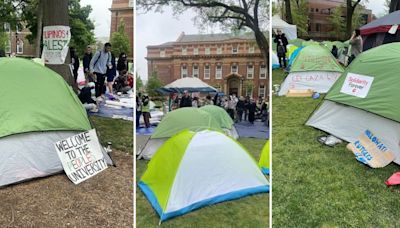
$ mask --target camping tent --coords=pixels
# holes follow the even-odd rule
[[[360,54],[349,66],[343,74],[330,90],[321,106],[316,110],[306,124],[322,130],[349,142],[354,142],[361,133],[368,129],[378,136],[387,147],[396,153],[396,163],[400,164],[400,108],[399,104],[400,96],[398,89],[400,85],[399,75],[400,43],[393,43],[380,46],[369,50]]]
[[[194,77],[187,77],[179,79],[178,79],[171,83],[157,90],[162,93],[181,93],[186,90],[190,92],[217,92],[219,91],[215,88],[207,84],[198,78]]]
[[[343,71],[342,67],[337,62],[331,53],[325,48],[319,45],[310,45],[302,48],[293,61],[289,73],[282,84],[278,94],[279,96],[286,95],[290,89],[299,90],[311,89],[320,93],[326,93]]]
[[[219,132],[206,130],[197,133],[188,131],[184,131],[169,139],[157,152],[151,161],[149,162],[148,167],[138,184],[139,187],[160,217],[161,221],[184,214],[188,213],[201,207],[239,198],[258,193],[269,192],[269,185],[267,180],[258,167],[256,162],[246,150],[236,141]]]
[[[240,137],[239,136],[234,125],[234,123],[232,119],[226,111],[226,110],[218,106],[214,105],[205,105],[199,109],[208,113],[216,120],[219,125],[219,127],[225,131],[227,135],[228,135],[236,139]]]
[[[267,175],[269,175],[270,172],[269,167],[270,167],[269,164],[270,158],[269,160],[270,145],[270,141],[268,140],[265,144],[261,153],[261,155],[259,161],[259,166],[264,174]]]
[[[272,29],[275,30],[273,31],[280,30],[284,33],[285,33],[287,39],[290,40],[297,39],[297,27],[298,26],[289,24],[280,18],[278,15],[274,15],[272,19]]]
[[[272,69],[276,69],[280,68],[279,59],[276,53],[273,51],[271,56],[272,68]]]
[[[55,149],[54,143],[83,131],[90,130],[91,126],[84,108],[73,91],[60,75],[41,65],[29,60],[17,58],[0,58],[0,66],[1,90],[0,103],[2,107],[0,111],[0,186],[11,184],[33,178],[46,176],[63,171],[62,165]],[[106,158],[110,162],[109,157],[105,154]]]
[[[299,47],[303,46],[303,43],[305,40],[298,38],[296,39],[288,40],[288,43],[296,46]]]
[[[157,126],[149,140],[141,151],[139,151],[139,158],[151,159],[154,154],[161,145],[169,138],[183,130],[200,131],[208,129],[217,130],[217,131],[226,132],[221,128],[221,124],[211,115],[209,113],[198,108],[187,107],[183,108],[180,108],[166,114],[158,126]]]
[[[363,40],[363,49],[364,51],[377,46],[388,43],[396,42],[400,42],[400,33],[399,31],[400,27],[398,26],[400,23],[400,10],[391,13],[383,17],[373,21],[361,27],[360,30]]]

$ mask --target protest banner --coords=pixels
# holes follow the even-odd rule
[[[394,153],[386,147],[384,143],[375,135],[369,130],[365,130],[357,139],[356,141],[347,145],[348,149],[353,152],[357,160],[373,168],[379,168],[384,167],[392,162],[395,158]]]
[[[343,93],[361,98],[365,98],[368,94],[372,84],[374,78],[370,76],[361,75],[352,73],[348,73],[343,84],[340,92]]]
[[[69,45],[71,37],[70,28],[69,26],[45,26],[43,29],[43,47],[42,58],[46,64],[57,65],[64,64],[66,58],[69,50]]]
[[[59,141],[55,143],[55,147],[65,172],[69,178],[74,184],[78,184],[94,176],[107,168],[107,164],[104,158],[100,144],[95,130],[93,128],[92,130],[75,135],[63,140]]]

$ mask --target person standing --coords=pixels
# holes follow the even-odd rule
[[[87,46],[86,49],[85,53],[83,57],[83,66],[85,77],[87,82],[94,82],[93,76],[92,78],[90,75],[90,63],[93,56],[92,51],[90,46]]]
[[[97,51],[91,60],[90,65],[90,74],[96,78],[95,80],[96,88],[95,87],[96,93],[96,98],[101,101],[101,98],[100,98],[103,94],[103,88],[106,76],[107,70],[107,68],[111,68],[112,67],[111,58],[112,60],[111,51],[111,44],[107,42],[104,46],[103,50]]]
[[[239,102],[238,100],[236,108],[237,110],[238,122],[241,122],[243,118],[243,114],[245,109],[245,105],[244,98],[242,95],[239,99]]]
[[[128,71],[128,65],[127,56],[123,51],[119,56],[117,66],[117,70],[120,76],[123,71]]]
[[[249,104],[249,106],[248,110],[249,110],[248,118],[250,123],[253,124],[254,124],[255,118],[255,114],[257,107],[256,103],[253,99],[252,97]]]
[[[246,96],[246,98],[244,102],[245,109],[244,110],[244,121],[247,121],[248,120],[248,116],[250,103],[250,97],[248,96]]]
[[[274,40],[275,43],[277,43],[277,53],[279,60],[280,68],[286,68],[287,66],[286,60],[286,56],[288,41],[285,35],[281,30],[277,30],[277,34]]]
[[[142,97],[142,110],[141,110],[144,120],[145,126],[146,128],[150,128],[150,99],[147,94]]]
[[[140,128],[140,119],[142,112],[142,97],[140,91],[136,97],[136,128]]]
[[[192,107],[192,98],[190,96],[188,91],[186,90],[185,90],[180,102],[180,106],[179,106],[180,108],[185,107]]]
[[[214,103],[211,96],[209,95],[207,95],[205,101],[204,105],[214,105]]]
[[[115,78],[117,73],[117,69],[115,56],[112,52],[111,55],[111,63],[112,67],[107,69],[107,85],[108,91],[110,95],[113,94],[113,86],[114,78]],[[121,73],[122,75],[122,72]]]
[[[348,66],[361,52],[362,54],[363,46],[362,39],[360,34],[360,30],[358,29],[356,29],[353,33],[350,39],[351,49],[351,55],[348,62]]]
[[[73,70],[73,74],[75,82],[76,84],[78,76],[78,71],[80,63],[79,62],[79,58],[76,53],[76,51],[74,47],[71,47],[70,50],[71,63]]]

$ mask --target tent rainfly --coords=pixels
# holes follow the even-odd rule
[[[46,67],[29,60],[18,58],[0,58],[0,66],[1,90],[0,102],[3,108],[0,109],[0,187],[34,178],[48,176],[62,171],[63,167],[55,149],[54,143],[84,131],[90,130],[91,126],[84,108],[78,98],[73,91],[60,75]],[[107,162],[111,164],[111,160],[104,151]]]
[[[270,145],[270,141],[268,140],[264,146],[260,156],[259,165],[262,171],[265,175],[269,175],[270,173],[269,164],[270,158],[269,160]]]
[[[322,104],[313,114],[306,124],[329,133],[348,142],[355,142],[360,134],[366,130],[373,132],[390,150],[394,152],[396,157],[394,162],[400,165],[400,108],[399,104],[400,96],[398,89],[400,85],[399,75],[400,43],[392,43],[390,44],[382,45],[362,53],[352,62],[343,74],[332,87]]]
[[[285,33],[287,39],[290,40],[297,39],[297,27],[296,25],[292,25],[281,19],[278,15],[274,15],[272,19],[272,28],[274,31],[279,30],[280,30],[284,33]]]
[[[299,49],[299,52],[293,60],[289,73],[282,84],[278,94],[280,96],[286,95],[290,89],[299,90],[305,90],[310,89],[316,92],[322,93],[326,93],[334,83],[344,70],[338,63],[331,53],[325,48],[319,45],[310,45]]]
[[[202,207],[259,193],[264,193],[269,191],[269,184],[267,180],[260,170],[256,162],[251,156],[239,143],[220,132],[206,130],[197,133],[189,131],[184,131],[169,139],[157,152],[149,163],[147,169],[138,184],[139,187],[155,210],[159,216],[161,221],[185,214]]]
[[[186,90],[189,92],[217,92],[219,91],[215,88],[207,84],[201,80],[195,77],[186,77],[177,80],[157,90],[162,93],[184,93],[182,92]]]

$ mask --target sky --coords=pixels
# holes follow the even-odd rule
[[[137,13],[136,16],[136,34],[135,38],[136,42],[136,69],[138,73],[143,80],[147,80],[147,62],[145,58],[147,54],[147,50],[146,47],[150,45],[156,45],[171,41],[176,41],[179,36],[183,31],[186,34],[191,34],[219,32],[218,30],[200,31],[194,24],[192,19],[195,14],[193,11],[186,11],[182,14],[178,16],[174,16],[171,8],[165,7],[162,13],[157,12]]]
[[[379,17],[380,16],[386,13],[385,10],[384,3],[385,5],[385,0],[369,0],[368,3],[364,4],[368,7],[367,8],[372,10],[373,14],[374,14]]]
[[[92,21],[94,21],[95,28],[94,33],[96,37],[109,37],[110,33],[111,15],[111,11],[110,13],[109,8],[111,8],[112,0],[81,0],[81,6],[91,5],[92,9],[92,11],[89,17]]]

